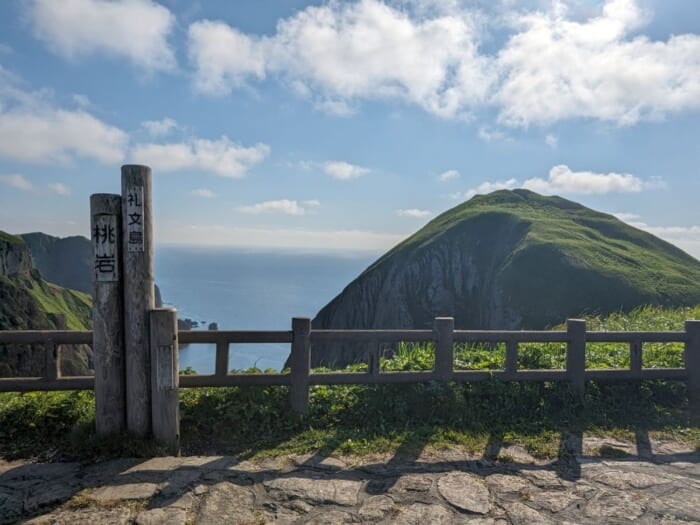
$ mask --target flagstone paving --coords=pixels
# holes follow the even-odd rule
[[[426,453],[417,458],[292,456],[241,461],[233,457],[160,457],[147,460],[121,459],[96,464],[0,462],[0,523],[61,524],[141,524],[331,524],[356,523],[449,524],[623,523],[628,522],[674,524],[700,522],[700,451],[687,450],[675,442],[650,442],[641,455],[625,444],[619,449],[634,455],[613,459],[583,454],[593,446],[584,440],[581,451],[553,461],[537,461],[522,450],[503,461],[472,457],[456,448]]]

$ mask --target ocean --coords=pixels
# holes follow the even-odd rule
[[[162,246],[155,249],[155,279],[161,291],[163,303],[177,307],[179,318],[189,318],[200,323],[199,329],[206,329],[209,323],[216,322],[220,330],[290,330],[292,317],[312,317],[378,257],[379,253],[301,253],[282,251],[259,251],[229,248]],[[289,344],[230,344],[229,369],[246,369],[250,367],[281,369],[290,351]],[[213,373],[215,364],[215,345],[192,344],[182,347],[179,356],[179,369],[191,367],[199,373]]]

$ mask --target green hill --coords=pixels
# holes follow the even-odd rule
[[[88,330],[91,324],[91,297],[85,293],[60,287],[43,279],[39,271],[33,268],[30,250],[21,237],[11,235],[0,231],[0,330],[49,329]],[[31,347],[24,345],[0,345],[0,376],[24,375],[32,376],[43,375],[43,349],[37,346]],[[66,345],[63,349],[63,373],[69,375],[84,375],[91,369],[91,348]]]
[[[454,316],[457,328],[488,329],[538,329],[558,324],[568,317],[624,311],[646,304],[677,306],[700,304],[700,262],[676,247],[648,233],[629,226],[613,216],[595,211],[561,197],[547,197],[525,190],[504,191],[478,196],[440,215],[375,262],[319,312],[313,323],[315,328],[429,328],[435,315]],[[347,363],[358,357],[356,350],[318,351],[314,363],[330,362]]]

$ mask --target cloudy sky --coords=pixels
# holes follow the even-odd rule
[[[0,3],[0,229],[16,233],[39,230],[57,235],[88,234],[90,193],[120,191],[119,167],[128,162],[152,166],[157,242],[172,243],[384,250],[447,209],[479,193],[517,186],[570,198],[658,234],[700,258],[700,15],[695,1],[679,0],[411,0],[209,2],[130,0],[8,0]]]

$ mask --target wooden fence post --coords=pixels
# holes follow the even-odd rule
[[[290,375],[291,385],[290,389],[291,407],[294,412],[301,414],[306,414],[308,410],[309,400],[310,349],[311,318],[292,318],[293,341],[291,346],[290,365]]]
[[[177,311],[172,308],[160,308],[150,311],[151,383],[152,405],[152,427],[155,440],[166,446],[170,454],[177,455],[179,451],[179,404],[178,391],[179,385],[177,323]]]
[[[95,377],[95,415],[96,431],[98,435],[104,435],[124,432],[126,428],[126,399],[122,278],[123,274],[121,240],[122,215],[121,196],[111,194],[93,194],[90,199],[91,219],[91,233],[93,261],[93,346]]]
[[[437,338],[435,349],[435,360],[434,371],[435,379],[439,381],[448,381],[452,378],[454,367],[453,339],[454,325],[454,318],[450,317],[436,317],[434,320],[434,325],[433,329]]]
[[[689,405],[691,416],[694,422],[700,423],[700,320],[688,320],[685,324],[686,337],[685,350],[684,354],[685,360],[685,367],[688,375],[687,388]]]
[[[567,349],[566,367],[568,378],[574,389],[578,394],[583,394],[585,390],[585,357],[586,335],[586,321],[578,319],[567,319],[567,332],[568,336]]]
[[[504,370],[507,378],[512,380],[516,379],[518,367],[518,349],[519,347],[517,339],[510,339],[506,341],[506,348]]]
[[[140,436],[148,435],[151,430],[151,403],[149,337],[149,313],[154,307],[154,264],[153,260],[151,171],[149,167],[136,165],[124,165],[122,169],[123,250],[124,266],[124,310],[126,373],[127,427],[130,432]]]

